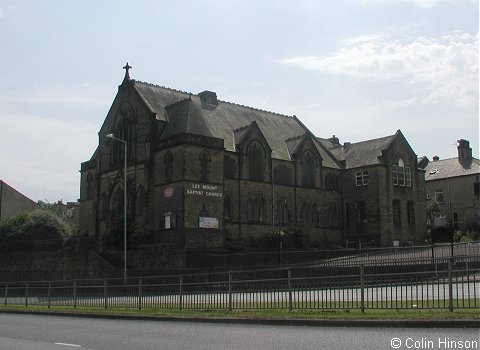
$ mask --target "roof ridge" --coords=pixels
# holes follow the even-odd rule
[[[391,135],[389,135],[381,137],[371,139],[355,142],[351,142],[351,145],[355,145],[357,144],[370,142],[375,141],[382,139],[384,139],[394,137],[397,135],[395,134]]]
[[[147,82],[132,79],[133,82],[135,83],[139,83],[155,87],[160,88],[166,89],[174,92],[178,92],[186,94],[190,94],[195,95],[190,92],[188,92],[181,90],[176,89],[160,85]]]
[[[279,113],[254,107],[228,101],[218,100],[220,102],[224,103],[238,106],[254,110],[264,112],[283,117],[289,118],[293,118],[293,116],[291,116],[284,114]]]

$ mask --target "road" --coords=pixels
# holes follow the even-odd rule
[[[273,349],[277,350],[326,349],[403,349],[414,348],[447,349],[452,347],[442,346],[444,339],[449,346],[454,342],[463,342],[463,348],[479,349],[479,329],[416,329],[382,328],[343,328],[249,325],[158,321],[110,320],[51,316],[0,314],[0,349],[16,350],[33,349],[37,350],[86,349],[116,350],[131,349],[139,350],[146,349],[232,349]],[[477,347],[466,347],[467,343]]]

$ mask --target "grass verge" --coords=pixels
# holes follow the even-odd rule
[[[9,305],[7,306],[0,306],[0,311],[23,311],[35,313],[36,312],[56,312],[90,314],[115,315],[131,315],[140,316],[163,317],[196,318],[231,318],[254,319],[320,319],[343,320],[410,320],[434,320],[457,319],[480,319],[480,309],[476,308],[468,309],[457,309],[452,312],[444,309],[435,310],[425,309],[406,310],[398,309],[383,309],[367,310],[363,313],[357,309],[333,310],[304,309],[284,310],[267,309],[245,310],[235,309],[231,311],[224,310],[192,309],[181,310],[165,309],[144,309],[140,310],[132,308],[115,308],[107,309],[99,307],[82,307],[74,308],[70,306],[52,306],[50,309],[45,306],[39,306]]]

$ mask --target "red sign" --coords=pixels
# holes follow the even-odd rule
[[[169,186],[164,189],[164,197],[169,198],[173,196],[174,192],[174,188],[170,186]]]

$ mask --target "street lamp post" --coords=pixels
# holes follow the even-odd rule
[[[106,134],[106,138],[114,140],[123,143],[124,147],[124,282],[126,285],[127,275],[127,141],[118,138],[113,135],[115,134]]]

